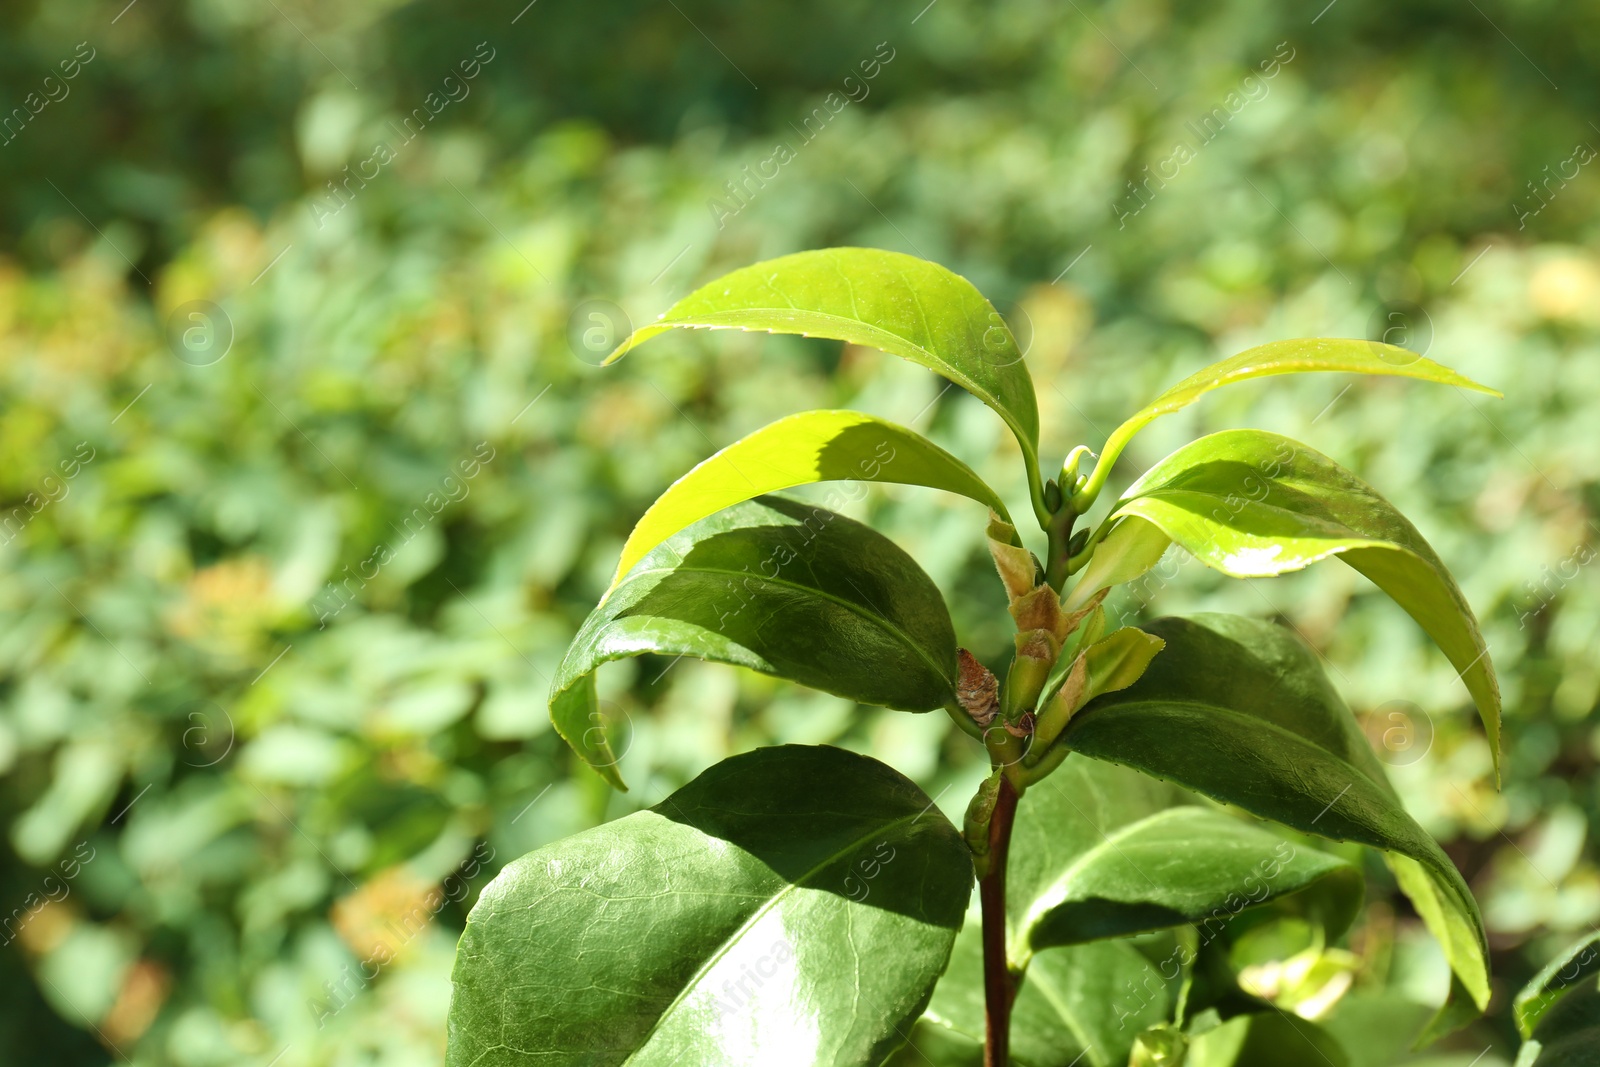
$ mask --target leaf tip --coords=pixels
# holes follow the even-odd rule
[[[601,367],[613,365],[622,358],[638,343],[640,330],[631,334],[611,353],[600,363]]]

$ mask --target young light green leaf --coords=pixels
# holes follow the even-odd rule
[[[1070,758],[1058,771],[1028,789],[1020,803],[1013,835],[1007,885],[1012,964],[1023,965],[1041,949],[1195,923],[1204,942],[1220,937],[1238,914],[1313,888],[1328,937],[1338,937],[1352,921],[1362,902],[1362,880],[1357,869],[1333,855],[1293,844],[1274,834],[1196,803],[1193,797],[1177,788],[1113,764]]]
[[[1080,515],[1095,501],[1121,451],[1137,432],[1158,417],[1179,410],[1213,389],[1237,382],[1271,375],[1312,372],[1343,372],[1407,377],[1481,391],[1498,397],[1501,393],[1471,380],[1450,369],[1403,348],[1372,341],[1338,338],[1287,339],[1261,345],[1210,365],[1168,389],[1117,428],[1109,438],[1086,485],[1074,498]]]
[[[614,362],[639,344],[672,328],[742,329],[828,338],[879,349],[927,367],[972,393],[998,413],[1015,434],[1027,462],[1037,510],[1041,508],[1037,458],[1039,425],[1034,389],[1020,351],[1002,317],[969,281],[941,266],[909,255],[876,249],[843,247],[801,252],[741,268],[698,289],[670,308],[658,321],[636,330],[606,361]]]
[[[1116,520],[1107,533],[1094,548],[1093,554],[1064,600],[1064,609],[1071,611],[1085,605],[1099,591],[1130,582],[1142,576],[1158,563],[1172,542],[1159,528],[1130,515]]]
[[[728,506],[762,494],[811,483],[839,480],[889,482],[938,488],[969,497],[1006,516],[1005,507],[993,490],[960,460],[913,431],[867,414],[842,410],[816,410],[783,418],[724,448],[679,479],[645,512],[625,543],[611,589],[615,589],[638,561],[673,533]]]
[[[1600,974],[1600,932],[1595,932],[1579,940],[1538,972],[1517,995],[1514,1001],[1514,1015],[1519,1032],[1525,1038],[1530,1036],[1545,1013],[1569,989]]]
[[[1125,941],[1109,940],[1039,952],[1026,972],[1012,1009],[1010,1036],[1011,1062],[1016,1067],[1125,1067],[1136,1034],[1166,1018],[1171,1002],[1170,992],[1157,967]],[[982,1067],[985,1026],[981,939],[977,918],[973,915],[960,933],[948,969],[937,985],[926,1012],[909,1032],[909,1043],[884,1064],[891,1067]]]
[[[1461,987],[1481,1011],[1489,996],[1486,937],[1476,903],[1453,863],[1401,806],[1352,715],[1317,665],[1313,652],[1284,628],[1227,614],[1159,619],[1143,627],[1168,642],[1138,681],[1124,690],[1099,696],[1071,720],[1058,743],[1093,758],[1124,764],[1305,832],[1339,840],[1353,840],[1384,851],[1425,922],[1441,943]],[[1452,1003],[1441,1012],[1457,1018]]]
[[[512,863],[486,888],[471,912],[457,952],[449,1017],[447,1067],[510,1067],[534,1061],[550,1065],[735,1065],[765,1063],[876,1065],[902,1042],[946,964],[970,897],[971,865],[961,837],[923,792],[897,772],[870,758],[828,747],[784,746],[759,750],[721,762],[654,807],[549,845]]]
[[[550,714],[559,734],[614,785],[624,789],[607,733],[597,727],[593,672],[606,661],[648,653],[694,657],[748,667],[864,703],[920,712],[941,708],[955,699],[956,647],[952,624],[938,589],[910,556],[872,529],[828,510],[768,495],[724,510],[665,540],[634,567],[615,591],[584,623],[556,672],[550,698]]]
[[[1235,577],[1268,576],[1296,570],[1335,555],[1379,586],[1422,626],[1459,673],[1478,707],[1497,770],[1500,745],[1500,693],[1488,651],[1470,606],[1442,561],[1412,524],[1372,488],[1332,460],[1284,436],[1253,430],[1232,430],[1206,436],[1170,454],[1136,482],[1111,514],[1142,519],[1211,567]]]
[[[1124,627],[1102,638],[1097,635],[1085,638],[1087,645],[1078,651],[1069,644],[1047,678],[1039,700],[1034,740],[1025,761],[1028,767],[1043,766],[1037,777],[1050,772],[1060,759],[1049,759],[1051,746],[1073,714],[1096,695],[1124,688],[1136,681],[1163,646],[1162,640],[1133,627]],[[1089,620],[1103,620],[1103,611],[1097,607]]]

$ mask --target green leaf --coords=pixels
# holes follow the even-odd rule
[[[1017,345],[1003,319],[969,281],[938,265],[912,256],[876,249],[843,247],[796,253],[742,268],[705,285],[674,305],[656,322],[636,330],[606,361],[615,362],[637,345],[672,328],[736,329],[821,337],[876,348],[931,369],[969,391],[997,412],[1013,431],[1022,449],[1039,509],[1037,462],[1039,423],[1033,385]]]
[[[1085,487],[1075,496],[1075,507],[1080,515],[1094,502],[1120,452],[1137,432],[1158,417],[1179,410],[1213,389],[1237,382],[1271,375],[1312,372],[1344,372],[1406,377],[1477,390],[1498,397],[1502,394],[1406,349],[1377,342],[1339,338],[1286,339],[1258,346],[1206,367],[1173,386],[1118,427],[1109,438]]]
[[[1064,600],[1064,610],[1073,611],[1087,604],[1099,591],[1130,582],[1142,576],[1158,563],[1172,541],[1159,528],[1132,516],[1118,518],[1113,524],[1108,518],[1108,532],[1094,548],[1093,554]]]
[[[1517,995],[1514,1001],[1514,1014],[1519,1032],[1525,1038],[1531,1035],[1542,1017],[1565,992],[1586,979],[1600,975],[1600,931],[1581,939],[1539,971]]]
[[[1136,1034],[1168,1017],[1171,993],[1156,966],[1125,941],[1101,941],[1038,953],[1024,977],[1012,1010],[1010,1037],[1012,1064],[1020,1067],[1125,1067]],[[909,1042],[884,1067],[981,1067],[985,1028],[981,938],[977,916],[971,916],[958,938],[948,969],[939,982],[925,1014],[909,1032]]]
[[[1531,1037],[1523,1047],[1516,1062],[1517,1067],[1600,1067],[1600,989],[1592,980],[1573,990],[1547,1009]]]
[[[1165,458],[1130,487],[1110,518],[1142,518],[1209,566],[1235,577],[1269,576],[1296,570],[1335,555],[1381,588],[1419,623],[1458,671],[1478,707],[1498,773],[1500,741],[1500,693],[1486,645],[1470,606],[1442,561],[1413,525],[1376,491],[1330,459],[1284,436],[1253,430],[1233,430],[1202,437]]]
[[[1102,638],[1090,639],[1085,624],[1087,647],[1067,646],[1047,677],[1038,704],[1040,710],[1033,744],[1039,757],[1045,756],[1054,740],[1071,716],[1096,695],[1124,688],[1136,681],[1164,645],[1161,640],[1134,627],[1123,627]]]
[[[1348,1067],[1350,1059],[1336,1038],[1318,1025],[1288,1013],[1271,1011],[1239,1016],[1192,1038],[1184,1067],[1320,1067]]]
[[[853,411],[819,410],[793,415],[766,426],[716,453],[674,483],[643,515],[625,543],[612,585],[613,590],[643,557],[673,533],[728,506],[762,494],[806,484],[833,480],[874,481],[927,486],[968,496],[1006,517],[1006,509],[996,494],[964,463],[915,432],[887,421]]]
[[[613,593],[584,623],[555,674],[550,700],[551,717],[559,734],[618,788],[625,788],[615,767],[618,756],[597,724],[593,672],[606,661],[648,653],[694,657],[748,667],[863,703],[923,712],[955,700],[956,646],[951,620],[938,589],[910,556],[872,529],[828,510],[770,495],[733,506],[664,541],[635,566]]]
[[[1316,886],[1325,905],[1327,936],[1337,938],[1354,918],[1362,899],[1362,880],[1357,869],[1335,856],[1289,842],[1275,834],[1195,803],[1188,793],[1129,770],[1093,760],[1069,759],[1059,770],[1028,789],[1019,804],[1007,876],[1012,964],[1025,965],[1032,954],[1047,948],[1193,923],[1205,942],[1217,938],[1238,914]]]
[[[735,1065],[767,1063],[876,1065],[902,1041],[944,968],[971,894],[972,864],[958,833],[917,786],[876,760],[828,747],[783,746],[740,755],[718,764],[656,806],[537,850],[512,863],[486,888],[470,915],[457,952],[449,1017],[448,1067],[519,1065]]]
[[[1480,1011],[1488,1001],[1487,943],[1476,902],[1452,862],[1401,806],[1352,715],[1321,671],[1311,650],[1284,628],[1225,614],[1155,620],[1143,627],[1168,643],[1133,686],[1097,697],[1070,721],[1059,742],[1083,754],[1133,767],[1304,832],[1340,840],[1353,840],[1384,851],[1403,889],[1442,946],[1455,974]]]

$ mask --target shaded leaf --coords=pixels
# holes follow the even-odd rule
[[[1170,1011],[1171,993],[1154,965],[1125,941],[1103,941],[1039,952],[1024,977],[1013,1006],[1010,1037],[1012,1063],[1020,1067],[1124,1067],[1137,1033],[1163,1020]],[[978,1067],[982,1064],[985,1026],[981,939],[977,917],[971,916],[959,936],[946,974],[941,978],[925,1014],[908,1033],[911,1041],[886,1063],[886,1067]]]
[[[616,786],[623,787],[608,737],[597,727],[593,672],[606,661],[648,653],[693,657],[747,667],[865,703],[923,712],[955,700],[956,652],[954,632],[940,592],[909,555],[872,529],[822,508],[771,496],[735,505],[671,537],[646,556],[582,626],[555,674],[550,699],[551,717],[560,735]]]
[[[1196,803],[1182,790],[1114,765],[1076,758],[1028,790],[1019,804],[1007,881],[1012,963],[1025,964],[1031,955],[1045,948],[1193,923],[1205,942],[1217,938],[1240,913],[1317,886],[1329,937],[1339,937],[1353,919],[1363,898],[1360,872],[1338,857],[1286,841],[1277,835]]]
[[[971,863],[958,833],[922,791],[895,771],[869,758],[827,747],[783,746],[737,756],[718,764],[656,806],[537,850],[512,863],[487,887],[469,916],[454,968],[447,1062],[451,1067],[490,1067],[526,1063],[604,1065],[876,1064],[902,1041],[945,965],[970,896]]]
[[[737,441],[701,463],[668,488],[643,515],[626,541],[611,588],[615,588],[638,561],[673,533],[728,506],[762,494],[806,484],[835,480],[877,481],[928,486],[968,496],[1005,516],[1004,503],[967,465],[912,430],[875,417],[851,411],[818,410],[783,418]]]
[[[1547,1008],[1516,1061],[1518,1067],[1600,1067],[1600,991],[1592,980],[1569,992]]]
[[[1585,980],[1600,975],[1600,931],[1581,939],[1539,971],[1519,992],[1514,1001],[1514,1013],[1519,1032],[1525,1038],[1531,1035],[1540,1019],[1565,992]]]
[[[1238,1016],[1191,1039],[1185,1067],[1321,1067],[1349,1067],[1349,1057],[1335,1037],[1317,1024],[1288,1013],[1270,1011]]]
[[[1452,862],[1400,805],[1353,717],[1322,673],[1310,649],[1281,627],[1231,615],[1157,619],[1144,627],[1168,642],[1141,678],[1129,688],[1097,698],[1072,719],[1059,742],[1077,752],[1130,766],[1302,831],[1339,840],[1354,840],[1384,851],[1402,886],[1443,948],[1453,970],[1480,1011],[1488,1000],[1487,944],[1476,902]]]
[[[1173,452],[1132,485],[1111,516],[1136,517],[1151,524],[1209,566],[1235,577],[1269,576],[1297,570],[1334,555],[1378,585],[1422,626],[1461,675],[1478,708],[1498,770],[1501,693],[1473,612],[1446,567],[1416,528],[1377,492],[1329,458],[1281,435],[1240,429],[1209,435]]]

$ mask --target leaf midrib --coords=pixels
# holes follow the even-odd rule
[[[1373,778],[1347,759],[1308,737],[1267,719],[1218,704],[1171,698],[1119,701],[1097,710],[1094,714],[1103,715],[1138,709],[1184,708],[1227,718],[1244,725],[1266,729],[1301,747],[1322,755],[1349,771],[1352,776],[1373,785],[1393,802],[1396,809],[1415,824],[1414,819],[1405,809],[1389,784]],[[1063,732],[1062,740],[1070,749],[1074,723],[1081,724],[1085,719],[1075,718]],[[1241,807],[1237,802],[1213,795],[1200,787],[1179,783],[1224,803]],[[1295,829],[1301,829],[1272,816],[1261,816]],[[1402,851],[1379,845],[1367,845],[1383,851]],[[1419,839],[1432,841],[1418,826]],[[1315,830],[1301,831],[1326,836]]]
[[[762,306],[701,313],[688,318],[665,319],[650,325],[665,328],[739,329],[748,332],[776,332],[767,327],[742,325],[736,322],[718,322],[719,318],[753,314],[789,315],[798,319],[807,318],[849,324],[874,334],[890,338],[920,353],[937,367],[932,367],[998,408],[1003,408],[997,396],[962,372],[946,357],[909,338],[885,328],[862,320],[803,308]]]
[[[622,1067],[634,1062],[634,1058],[645,1050],[654,1035],[673,1012],[695,988],[713,966],[725,956],[754,925],[793,891],[849,853],[876,837],[884,837],[908,823],[915,823],[926,811],[899,818],[893,822],[876,827],[838,849],[798,878],[787,882],[725,939],[715,952],[710,955],[687,981],[672,1002],[664,1008],[650,1028],[640,1040],[637,1047],[621,1063]],[[711,836],[695,827],[704,836]]]

